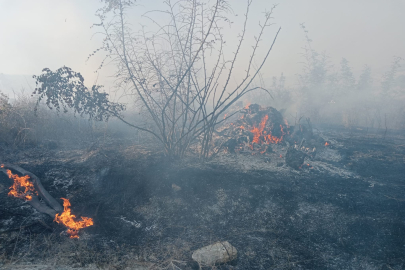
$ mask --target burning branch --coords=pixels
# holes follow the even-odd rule
[[[70,235],[70,238],[79,238],[78,231],[83,228],[88,227],[93,225],[93,221],[91,218],[83,217],[78,221],[75,220],[76,216],[71,214],[70,203],[68,199],[62,198],[64,201],[63,206],[63,213],[62,208],[58,202],[45,190],[37,176],[32,173],[25,170],[18,166],[9,164],[0,164],[0,171],[6,174],[9,178],[14,180],[13,184],[10,188],[8,195],[22,199],[23,199],[33,207],[40,212],[47,214],[53,218],[55,222],[64,224],[68,229],[67,233]],[[39,194],[52,208],[47,205],[40,202],[38,198]],[[25,176],[20,176],[17,174],[13,174],[10,169],[12,169],[24,175]],[[59,212],[62,212],[60,215]]]
[[[55,213],[51,216],[53,217],[56,213],[57,212],[62,212],[63,209],[61,205],[46,191],[41,182],[39,178],[34,174],[16,165],[14,165],[6,163],[2,163],[0,170],[9,176],[7,172],[6,168],[13,170],[31,179],[34,188],[36,192],[36,195],[38,195],[52,208]],[[44,212],[34,206],[33,207],[35,208],[39,211],[44,213],[48,213],[50,211]],[[29,202],[34,200],[35,195],[32,195],[32,199],[27,202]],[[43,209],[43,207],[47,207],[45,204],[44,206],[40,208]]]
[[[65,202],[63,203],[64,209],[64,210],[62,214],[56,214],[55,217],[54,221],[58,223],[61,223],[67,227],[68,227],[67,233],[70,235],[70,238],[79,238],[78,233],[79,230],[83,228],[91,226],[94,224],[92,218],[85,217],[81,217],[81,220],[77,221],[75,220],[76,216],[71,214],[71,208],[70,210],[71,205],[69,200],[64,198],[60,198]]]
[[[12,174],[11,170],[5,169],[7,167],[14,169],[15,167],[19,168],[18,166],[14,166],[1,164],[0,167],[0,171],[6,174],[10,179],[14,179],[14,183],[8,195],[12,196],[25,199],[27,202],[29,204],[39,212],[47,214],[52,217],[56,216],[57,211],[44,204],[39,201],[38,196],[37,188],[36,187],[39,180],[36,176],[32,174],[21,177],[17,175]],[[22,192],[21,191],[22,186],[26,186],[29,187]],[[33,183],[27,179],[34,178],[31,176],[35,176]],[[31,188],[31,185],[33,185],[34,189]],[[20,182],[15,183],[19,180]],[[20,168],[21,170],[26,171]],[[43,188],[41,184],[42,190]]]

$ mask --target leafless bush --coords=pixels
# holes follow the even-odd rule
[[[129,11],[134,2],[121,0],[116,1],[106,0],[107,5],[97,13],[101,21],[97,26],[101,28],[105,40],[102,47],[117,66],[117,81],[121,87],[125,85],[129,90],[127,94],[136,98],[136,103],[145,117],[145,123],[153,122],[155,127],[151,129],[143,125],[136,125],[126,121],[119,114],[114,115],[129,125],[152,134],[161,142],[167,154],[171,156],[183,156],[193,143],[198,142],[200,156],[206,158],[211,154],[210,143],[217,124],[221,122],[223,113],[248,92],[263,88],[250,86],[266,61],[279,33],[279,29],[272,43],[268,45],[256,69],[253,65],[259,53],[259,44],[264,45],[262,41],[266,29],[270,26],[274,7],[269,11],[264,13],[264,18],[259,24],[248,61],[244,63],[238,63],[246,37],[249,12],[252,2],[248,1],[243,25],[233,57],[227,59],[224,26],[230,23],[226,16],[230,9],[227,1],[220,0],[212,1],[165,1],[166,10],[148,12],[143,15],[158,27],[156,31],[149,32],[144,28],[134,32],[128,21]],[[238,64],[244,68],[244,75],[237,78],[234,74]],[[166,18],[167,24],[161,23],[162,18]],[[235,80],[240,81],[234,85],[230,82]],[[160,16],[159,20],[155,15]]]

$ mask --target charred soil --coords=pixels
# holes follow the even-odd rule
[[[328,128],[318,131],[330,144],[315,159],[305,161],[308,165],[296,170],[287,166],[278,153],[251,156],[233,153],[225,153],[203,163],[190,157],[183,160],[168,160],[152,147],[137,144],[126,138],[112,138],[91,144],[87,142],[61,145],[52,149],[41,146],[23,149],[2,148],[0,160],[18,165],[38,176],[49,193],[55,198],[69,198],[75,215],[94,218],[94,225],[81,230],[79,239],[69,239],[63,226],[56,223],[48,216],[37,212],[21,200],[7,196],[8,189],[13,183],[4,175],[0,174],[0,268],[15,269],[19,266],[44,265],[59,268],[63,266],[121,269],[144,269],[178,269],[199,269],[190,257],[194,250],[219,241],[229,241],[238,251],[238,258],[229,264],[216,266],[220,269],[405,269],[405,136],[399,135],[368,134],[358,130],[352,131]]]

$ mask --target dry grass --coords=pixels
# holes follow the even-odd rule
[[[27,95],[23,92],[15,97],[14,101],[10,102],[9,98],[0,92],[0,143],[7,146],[20,147],[35,146],[39,144],[46,144],[53,140],[57,141],[65,139],[76,140],[79,138],[91,138],[101,133],[105,133],[107,128],[104,123],[90,121],[84,118],[76,117],[70,113],[58,115],[55,111],[50,110],[45,106],[40,106],[36,112],[34,110],[36,102],[33,98]]]

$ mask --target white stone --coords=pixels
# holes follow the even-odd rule
[[[226,263],[233,260],[237,258],[237,252],[236,248],[231,245],[227,240],[223,242],[219,242],[199,249],[193,252],[192,259],[199,263],[201,267],[202,266],[212,266],[218,264]]]

